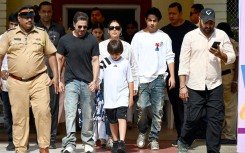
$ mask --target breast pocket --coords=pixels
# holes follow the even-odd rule
[[[9,52],[7,53],[11,53],[11,51],[15,51],[22,50],[25,46],[24,42],[20,41],[11,41],[10,43]]]
[[[37,40],[33,40],[31,43],[33,51],[36,52],[43,53],[44,47],[44,45],[42,41]]]

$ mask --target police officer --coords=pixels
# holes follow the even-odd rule
[[[47,1],[44,1],[39,4],[39,13],[40,19],[38,23],[36,23],[36,26],[41,27],[46,30],[48,34],[50,39],[55,46],[56,47],[57,47],[59,39],[64,35],[65,35],[65,28],[61,25],[53,21],[52,20],[53,11],[52,9],[52,5],[51,3]],[[58,124],[59,108],[59,94],[55,94],[54,88],[52,85],[50,88],[50,99],[51,117],[52,115],[51,124],[51,128],[50,149],[56,149],[56,137]],[[48,59],[46,55],[45,58],[45,62],[47,66],[48,74],[50,78],[53,78],[53,75],[50,67],[48,63]]]
[[[7,31],[3,35],[0,42],[0,66],[2,65],[2,61],[5,54],[8,53],[8,60],[9,76],[7,80],[7,85],[11,105],[11,109],[13,117],[13,143],[14,143],[16,152],[21,153],[26,153],[29,133],[29,108],[31,104],[34,115],[38,138],[38,142],[41,153],[49,153],[48,149],[50,142],[51,116],[49,104],[50,99],[49,90],[49,86],[54,85],[57,94],[58,88],[58,75],[56,55],[56,50],[53,44],[48,37],[48,35],[45,30],[34,26],[34,17],[35,15],[33,6],[29,5],[25,5],[17,10],[17,16],[19,24],[17,27]],[[48,55],[50,67],[51,67],[54,76],[51,81],[47,73],[47,68],[44,61],[44,54]]]
[[[3,105],[4,121],[5,121],[4,124],[6,128],[8,137],[8,145],[6,148],[7,151],[11,151],[15,150],[15,147],[13,143],[12,130],[12,119],[11,106],[9,100],[8,91],[6,87],[6,81],[8,77],[8,72],[7,57],[7,53],[4,57],[4,58],[1,69],[2,92],[1,93]],[[9,17],[9,29],[16,27],[18,24],[17,18],[15,14],[13,13],[11,13]],[[1,37],[3,35],[0,35],[0,39]]]

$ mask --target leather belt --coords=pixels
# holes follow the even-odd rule
[[[229,74],[233,71],[231,69],[227,69],[227,70],[222,71],[222,76],[225,75]]]
[[[42,72],[32,77],[28,78],[23,78],[16,76],[12,74],[9,74],[9,76],[17,80],[26,82],[29,81],[33,80],[34,79],[38,76],[46,72],[45,70],[44,72]]]

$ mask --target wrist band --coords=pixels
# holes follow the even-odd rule
[[[180,90],[186,87],[187,86],[184,86],[179,89]]]

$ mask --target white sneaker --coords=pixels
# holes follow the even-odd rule
[[[61,152],[64,153],[75,153],[73,148],[71,147],[67,147]]]
[[[159,150],[159,143],[155,140],[154,140],[148,144],[151,146],[151,150]]]
[[[86,144],[85,143],[84,152],[87,153],[94,153],[94,147],[90,145]]]
[[[145,145],[145,134],[141,133],[139,133],[137,140],[137,145],[139,148],[143,148]]]
[[[113,145],[113,141],[110,137],[107,141],[106,148],[108,149],[112,149]]]

